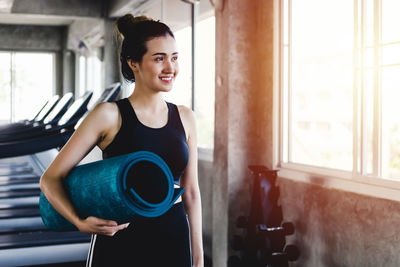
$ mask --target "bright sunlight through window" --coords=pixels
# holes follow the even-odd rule
[[[350,171],[360,175],[393,179],[400,179],[400,121],[398,117],[400,106],[397,102],[400,98],[400,38],[398,9],[400,11],[400,0],[342,0],[332,1],[311,0],[295,1],[287,0],[283,2],[282,57],[282,107],[283,161],[293,163]]]

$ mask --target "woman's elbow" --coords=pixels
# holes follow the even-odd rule
[[[198,188],[195,188],[191,189],[186,189],[182,197],[183,197],[183,202],[184,200],[185,204],[189,204],[189,205],[196,202],[201,201],[201,199],[200,192]]]
[[[45,195],[46,193],[48,188],[50,183],[51,183],[56,180],[57,180],[58,176],[53,176],[49,174],[48,170],[46,170],[41,177],[39,183],[40,189]]]
[[[41,191],[44,192],[45,192],[46,188],[46,186],[48,178],[46,174],[46,171],[40,178],[39,184],[40,188]]]

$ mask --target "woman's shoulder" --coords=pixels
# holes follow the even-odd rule
[[[119,119],[119,113],[117,105],[115,102],[104,102],[97,104],[89,114],[88,116],[91,120],[95,122],[100,123],[104,126],[107,127],[107,125],[111,126],[116,123]]]
[[[196,120],[194,111],[188,107],[184,105],[177,105],[177,106],[182,123],[184,127],[185,131],[189,133],[189,135],[193,135],[196,131]]]
[[[119,110],[118,112],[118,107],[116,103],[117,102],[103,102],[98,104],[94,107],[94,108],[92,112],[98,115],[105,116],[105,118],[118,116]]]
[[[188,107],[184,105],[177,105],[177,106],[179,113],[180,116],[187,120],[193,120],[195,119],[195,115],[193,110]]]

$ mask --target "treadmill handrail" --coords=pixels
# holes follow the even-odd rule
[[[82,113],[87,111],[87,106],[90,100],[93,95],[93,92],[86,92],[84,95],[75,101],[74,102],[64,114],[57,123],[57,126],[62,126],[73,120],[74,118]]]
[[[73,94],[70,92],[68,92],[61,98],[57,104],[53,109],[46,117],[43,121],[44,124],[52,123],[56,123],[61,116],[65,113],[68,107],[71,103],[73,99]]]
[[[42,122],[46,117],[46,116],[50,114],[50,113],[56,105],[60,99],[59,95],[54,95],[47,103],[45,107],[35,116],[34,121]]]

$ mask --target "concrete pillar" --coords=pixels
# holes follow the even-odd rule
[[[64,50],[63,53],[63,74],[64,72],[63,84],[64,92],[75,92],[75,54],[73,51],[69,50]],[[81,96],[77,96],[75,97],[79,97]]]
[[[232,252],[229,247],[229,239],[236,231],[235,220],[238,215],[247,215],[249,207],[251,179],[247,165],[261,164],[271,168],[273,164],[273,116],[274,56],[274,0],[256,0],[248,1],[236,0],[224,1],[223,9],[216,9],[216,72],[214,169],[213,204],[213,219],[212,252],[213,266],[226,266],[228,257]]]
[[[113,83],[120,81],[120,72],[119,61],[118,44],[117,39],[115,35],[115,20],[111,19],[105,19],[105,23],[104,26],[105,30],[104,37],[105,41],[104,54],[103,60],[104,58],[105,76],[105,87]]]
[[[64,92],[63,83],[63,57],[62,52],[59,51],[55,53],[55,67],[56,71],[55,72],[55,94],[57,94],[61,96],[66,92]]]

